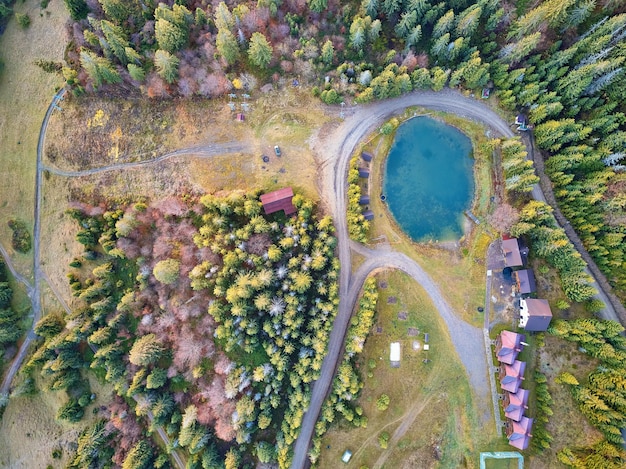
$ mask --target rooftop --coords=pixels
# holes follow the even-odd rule
[[[519,291],[519,293],[524,294],[532,293],[536,291],[536,284],[534,274],[532,270],[528,269],[525,269],[514,272],[514,273]]]
[[[529,331],[546,331],[552,318],[551,310],[548,301],[544,299],[536,299],[528,298],[520,300],[520,318],[519,325]]]
[[[291,187],[287,187],[268,193],[261,195],[260,200],[262,203],[266,214],[270,214],[282,210],[284,210],[285,215],[289,215],[296,212],[296,208],[292,205],[292,199],[294,195],[293,191]]]
[[[523,348],[522,342],[525,340],[525,336],[508,330],[503,330],[498,336],[496,340],[496,357],[501,363],[512,364],[516,359],[518,354]]]
[[[505,265],[508,267],[520,267],[524,264],[520,250],[519,243],[517,238],[512,238],[508,239],[502,239],[502,249],[505,261]]]

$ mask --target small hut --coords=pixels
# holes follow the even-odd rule
[[[374,219],[374,214],[372,210],[367,210],[363,212],[363,215],[365,219],[370,221]]]
[[[369,195],[364,195],[360,197],[359,202],[360,205],[369,205],[370,203],[370,199]]]
[[[294,195],[293,191],[291,187],[285,188],[261,195],[260,200],[263,205],[264,210],[266,214],[270,214],[282,210],[284,211],[285,215],[291,215],[297,211],[291,202]]]
[[[366,168],[361,168],[363,167],[359,168],[358,169],[358,173],[360,178],[368,178],[369,176],[369,170]]]
[[[373,158],[373,155],[370,153],[366,152],[362,152],[361,154],[361,158],[366,162],[370,162]]]
[[[528,269],[520,270],[514,272],[514,276],[516,283],[519,294],[530,294],[536,291],[536,284],[534,275],[532,270]]]
[[[390,358],[391,366],[396,368],[400,366],[401,353],[399,352],[401,351],[400,346],[400,342],[394,342],[390,344]]]

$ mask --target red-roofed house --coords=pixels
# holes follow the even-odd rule
[[[502,363],[499,370],[500,383],[503,390],[512,393],[517,392],[524,378],[524,374],[526,366],[526,362],[516,360],[510,365]]]
[[[265,213],[269,215],[278,211],[283,210],[286,215],[290,215],[296,212],[296,208],[292,205],[292,199],[294,195],[293,191],[291,187],[280,189],[260,196],[260,197]]]
[[[533,424],[533,419],[523,416],[518,422],[511,420],[507,420],[506,427],[506,434],[510,445],[522,450],[527,449],[532,436],[530,432]]]
[[[518,354],[524,348],[522,343],[525,339],[525,336],[508,330],[504,330],[496,337],[496,345],[495,349],[497,358],[499,362],[511,365],[516,359]]]
[[[523,416],[528,407],[527,406],[529,395],[529,391],[521,388],[519,388],[516,393],[506,393],[503,402],[503,406],[506,418],[519,422]]]

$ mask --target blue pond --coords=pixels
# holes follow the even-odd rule
[[[440,240],[458,240],[463,235],[463,212],[470,208],[474,190],[472,147],[470,139],[456,128],[426,117],[416,117],[402,124],[398,129],[386,162],[383,189],[389,209],[400,227],[415,241]]]

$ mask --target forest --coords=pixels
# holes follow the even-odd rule
[[[296,77],[327,103],[362,102],[393,97],[418,89],[439,90],[446,86],[479,93],[482,88],[491,88],[499,106],[509,111],[526,113],[562,210],[622,300],[626,299],[626,277],[624,243],[626,215],[625,179],[626,129],[623,62],[626,19],[624,3],[616,0],[549,0],[538,2],[395,0],[368,0],[344,2],[333,0],[261,0],[253,2],[168,1],[163,3],[114,0],[64,0],[73,18],[65,66],[59,68],[75,93],[134,91],[153,98],[184,97],[216,97],[238,89],[254,90],[264,82],[280,83],[285,77]]]
[[[66,393],[67,401],[58,411],[57,419],[79,422],[88,410],[98,415],[97,423],[84,431],[71,467],[102,467],[112,462],[124,468],[168,467],[168,456],[154,440],[155,429],[162,427],[173,445],[166,450],[181,452],[189,467],[216,468],[242,467],[255,459],[264,462],[277,461],[280,467],[289,467],[291,449],[310,396],[310,383],[318,378],[338,300],[338,261],[333,255],[336,242],[330,217],[316,217],[314,203],[297,194],[293,200],[297,215],[287,218],[283,214],[263,215],[257,192],[166,199],[155,203],[113,207],[78,204],[67,211],[80,227],[75,239],[84,246],[83,255],[72,260],[68,280],[79,305],[68,315],[49,314],[39,321],[34,331],[41,337],[38,349],[21,372],[23,392],[33,392],[33,378],[39,373],[45,390]],[[114,387],[116,395],[104,408],[90,408],[93,399],[85,368]]]

